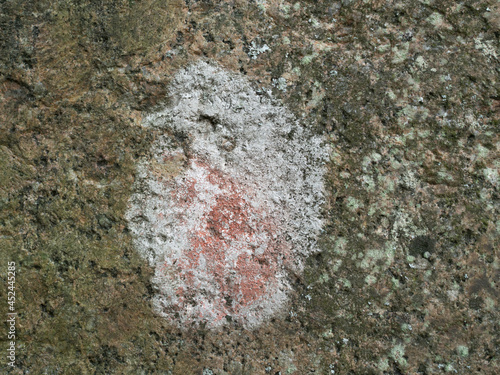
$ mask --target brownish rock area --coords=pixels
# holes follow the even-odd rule
[[[494,0],[343,0],[339,1],[235,0],[0,0],[0,279],[1,353],[8,352],[8,262],[15,262],[16,361],[11,367],[4,353],[0,359],[1,374],[169,374],[175,375],[332,374],[500,374],[499,256],[500,240],[500,55],[499,6]],[[304,273],[290,276],[292,291],[288,311],[251,330],[231,323],[216,331],[201,327],[181,330],[153,311],[153,270],[135,251],[125,215],[139,160],[149,155],[151,143],[159,137],[158,131],[141,127],[144,116],[165,104],[170,82],[176,71],[201,58],[241,74],[279,99],[306,127],[328,139],[332,150],[326,182],[327,196],[319,253],[308,258]]]

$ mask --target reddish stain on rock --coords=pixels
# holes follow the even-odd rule
[[[191,226],[189,218],[183,215],[189,211],[189,206],[197,205],[204,210],[197,224],[188,234],[188,246],[175,264],[177,274],[182,283],[175,290],[177,300],[173,308],[178,311],[199,310],[198,316],[203,319],[211,317],[209,324],[214,325],[218,320],[228,317],[241,320],[253,304],[274,303],[269,298],[278,291],[280,274],[290,252],[290,247],[283,239],[278,227],[264,205],[250,189],[200,160],[192,160],[193,169],[201,171],[200,179],[189,177],[176,180],[171,190],[172,204],[180,208],[177,220],[184,221],[184,225]],[[165,262],[163,269],[167,278],[171,270],[171,262]],[[197,306],[198,302],[206,305]]]

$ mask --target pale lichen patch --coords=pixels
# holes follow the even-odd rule
[[[295,119],[291,112],[272,99],[269,92],[255,87],[243,77],[223,70],[206,62],[199,62],[178,73],[171,84],[169,106],[147,117],[143,124],[160,134],[151,147],[152,160],[142,160],[138,166],[135,191],[130,200],[128,218],[137,249],[155,270],[154,284],[157,290],[154,301],[157,312],[179,326],[204,325],[213,329],[231,321],[252,328],[285,307],[290,286],[288,273],[302,273],[305,257],[319,250],[315,240],[322,229],[321,208],[324,201],[323,174],[329,152],[322,139],[312,134]]]

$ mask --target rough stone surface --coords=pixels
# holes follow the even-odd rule
[[[499,4],[493,0],[282,1],[194,0],[46,0],[32,1],[0,1],[0,277],[6,281],[6,261],[17,261],[16,308],[18,312],[16,369],[6,368],[2,357],[0,372],[15,374],[262,374],[499,374],[499,259],[500,238],[499,169],[500,127]],[[155,270],[138,251],[127,215],[139,164],[155,157],[153,145],[164,136],[184,151],[182,138],[158,128],[142,126],[146,115],[176,104],[163,102],[176,74],[200,59],[208,59],[226,71],[236,72],[283,103],[308,131],[325,137],[332,152],[326,167],[323,231],[317,243],[318,252],[307,257],[301,273],[287,272],[289,286],[286,314],[276,314],[252,330],[235,322],[211,331],[202,325],[184,331],[155,312]],[[236,194],[242,181],[234,178],[220,185]],[[5,323],[0,331],[2,353],[6,346]],[[0,301],[7,300],[6,288],[0,283]],[[5,316],[7,303],[0,302],[0,316]],[[177,174],[175,162],[167,176]]]

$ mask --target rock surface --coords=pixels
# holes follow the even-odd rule
[[[209,0],[22,1],[0,2],[0,275],[7,280],[7,261],[16,261],[17,352],[15,368],[2,366],[2,373],[21,374],[275,374],[499,374],[499,175],[500,120],[499,5],[493,0],[448,1],[424,0],[355,1]],[[137,249],[127,214],[135,188],[137,165],[156,156],[152,145],[167,134],[164,129],[142,126],[147,116],[176,104],[165,102],[176,73],[202,59],[241,76],[279,101],[307,132],[326,139],[332,155],[325,167],[325,203],[321,206],[322,228],[315,253],[306,257],[300,272],[286,271],[287,294],[286,313],[275,314],[253,329],[231,321],[215,330],[200,326],[183,329],[155,312],[155,270]],[[225,183],[230,196],[239,192],[237,183]],[[1,302],[0,314],[6,316],[7,304]],[[8,300],[5,286],[0,291],[2,301]],[[182,148],[182,139],[169,135]],[[2,350],[8,343],[2,334]]]

